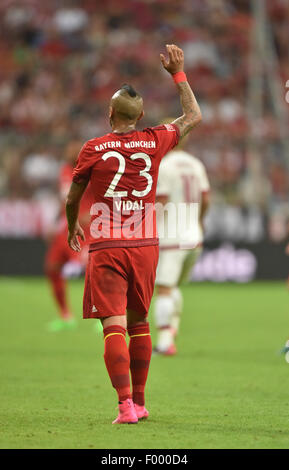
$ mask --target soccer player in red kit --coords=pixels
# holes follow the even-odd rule
[[[175,45],[167,45],[168,59],[160,55],[162,65],[173,77],[179,92],[183,115],[171,123],[145,129],[141,131],[136,130],[136,122],[143,117],[143,99],[130,85],[125,85],[112,96],[109,109],[109,116],[112,132],[102,137],[89,140],[82,148],[79,154],[66,204],[68,227],[68,243],[73,250],[80,251],[79,238],[84,239],[84,234],[78,219],[78,207],[86,185],[90,182],[94,200],[91,212],[90,244],[83,303],[85,318],[98,318],[102,321],[104,336],[104,359],[112,384],[118,393],[119,415],[113,423],[135,423],[148,416],[144,395],[152,350],[151,338],[147,316],[153,292],[158,256],[158,242],[154,206],[159,165],[162,157],[178,143],[179,139],[189,132],[201,119],[201,112],[183,71],[184,63],[183,51]],[[130,338],[129,348],[126,343],[126,330]],[[130,372],[132,385],[131,391]]]
[[[66,281],[63,275],[63,267],[68,262],[73,261],[85,267],[88,255],[86,247],[79,253],[71,250],[67,244],[67,223],[65,215],[65,201],[72,181],[73,171],[76,161],[76,155],[80,146],[79,140],[74,139],[68,143],[65,152],[65,158],[66,162],[62,165],[59,175],[59,190],[61,202],[61,207],[59,219],[55,225],[48,249],[45,258],[45,272],[51,286],[52,293],[59,311],[59,317],[49,324],[49,331],[56,331],[73,328],[76,324],[67,299]],[[90,187],[88,187],[85,192],[81,202],[79,219],[87,237],[89,233],[90,213],[90,208],[92,204],[92,199],[90,191]]]

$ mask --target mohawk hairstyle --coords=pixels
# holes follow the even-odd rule
[[[135,90],[131,85],[125,83],[121,86],[121,90],[125,90],[131,97],[136,97],[138,94]]]
[[[136,120],[141,118],[143,113],[143,102],[142,98],[131,85],[125,83],[121,87],[116,93],[112,96],[110,104],[113,111],[114,119],[116,116],[120,119],[125,120]]]

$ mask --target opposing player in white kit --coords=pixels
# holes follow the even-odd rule
[[[182,294],[179,288],[180,284],[187,279],[192,268],[202,250],[203,234],[203,220],[209,204],[209,194],[210,186],[205,168],[201,161],[183,150],[185,139],[173,151],[169,152],[161,162],[157,189],[157,200],[160,204],[157,213],[158,230],[160,239],[160,252],[156,278],[155,323],[158,331],[156,344],[154,352],[166,355],[176,355],[175,339],[178,332],[183,302]],[[180,216],[185,212],[187,217],[185,231],[179,222]]]

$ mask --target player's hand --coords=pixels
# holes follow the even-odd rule
[[[168,54],[168,61],[163,54],[160,54],[160,59],[163,66],[170,74],[174,74],[178,72],[180,72],[184,70],[184,55],[183,50],[178,47],[175,45],[166,45],[166,47]]]
[[[78,223],[75,228],[74,231],[70,232],[69,230],[68,235],[68,243],[71,249],[72,249],[77,252],[79,252],[81,251],[81,247],[78,236],[79,237],[84,241],[85,241],[85,237],[84,232],[80,225]]]

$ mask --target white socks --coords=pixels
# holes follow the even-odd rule
[[[174,337],[178,331],[180,319],[180,314],[182,310],[183,301],[181,291],[177,288],[173,288],[170,295],[158,295],[155,304],[155,323],[158,330],[157,349],[161,351],[166,351],[174,342]]]
[[[183,297],[181,292],[179,288],[178,289],[177,287],[172,290],[172,294],[171,294],[174,300],[174,311],[172,316],[170,325],[174,331],[174,335],[178,334],[180,320],[180,316],[182,312],[183,308]]]
[[[159,295],[156,300],[155,305],[155,320],[156,326],[158,330],[157,344],[156,346],[158,350],[162,352],[168,349],[173,342],[173,334],[170,327],[171,322],[174,311],[174,301],[171,295]]]

